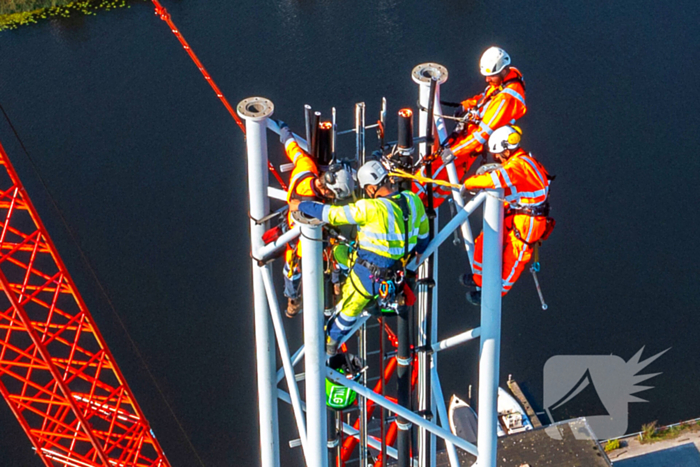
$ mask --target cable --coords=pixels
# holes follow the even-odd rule
[[[136,343],[128,331],[124,322],[115,307],[105,288],[102,284],[84,252],[80,246],[75,235],[59,207],[53,195],[45,181],[41,175],[37,165],[29,153],[7,113],[0,102],[0,109],[9,125],[27,158],[34,172],[47,194],[53,206],[76,247],[82,259],[108,303],[108,304],[121,327],[125,333],[133,348],[163,400],[198,460],[201,466],[205,467],[204,463],[171,406],[146,362]]]
[[[245,126],[221,91],[196,55],[172,20],[170,15],[158,0],[151,0],[155,7],[155,14],[168,24],[171,30],[200,71],[204,77],[235,121],[245,136],[246,132]],[[268,167],[281,186],[284,191],[288,190],[287,186],[274,166],[268,160]]]

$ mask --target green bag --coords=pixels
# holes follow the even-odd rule
[[[335,410],[344,410],[353,405],[356,399],[356,392],[342,385],[332,382],[327,377],[325,381],[326,401],[327,406]],[[350,376],[355,381],[359,378],[362,367],[360,359],[346,352],[337,354],[329,359],[328,366],[342,374]]]

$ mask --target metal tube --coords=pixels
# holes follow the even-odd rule
[[[286,202],[287,196],[287,192],[283,190],[273,187],[268,187],[267,193],[268,197]]]
[[[380,367],[381,389],[380,394],[385,397],[386,387],[386,380],[385,365],[386,361],[385,348],[385,321],[384,317],[379,317],[379,324],[380,356]],[[380,417],[379,421],[380,425],[380,434],[381,448],[379,453],[381,461],[380,463],[380,467],[386,467],[386,428],[385,424],[386,418],[386,411],[382,406],[380,409]],[[383,99],[384,109],[386,105],[386,99]]]
[[[308,151],[317,162],[319,161],[318,157],[319,145],[319,136],[320,124],[321,112],[315,111],[313,117],[311,131],[310,147],[310,151]]]
[[[420,144],[420,154],[423,159],[433,152],[434,132],[434,122],[433,118],[435,103],[439,94],[439,85],[447,80],[447,70],[437,64],[423,64],[413,69],[413,80],[419,84],[419,100],[421,107],[419,118],[419,137],[425,137],[425,142]],[[437,312],[437,292],[434,288],[437,276],[437,255],[431,256],[436,250],[423,254],[424,262],[418,272],[418,307],[417,326],[418,336],[416,344],[422,346],[431,344],[433,319],[432,314]],[[427,418],[434,405],[430,383],[430,368],[434,363],[430,354],[424,352],[419,354],[418,408]],[[418,460],[421,467],[432,465],[435,441],[424,428],[420,428],[418,436]],[[437,228],[436,214],[434,208],[433,187],[430,183],[427,187],[427,206],[426,213],[431,220],[429,239],[434,239]],[[432,179],[432,166],[429,162],[425,167],[425,175]]]
[[[502,200],[503,190],[499,189],[491,192],[497,196],[488,196],[485,202],[483,228],[483,259],[481,313],[481,339],[479,369],[478,408],[478,462],[480,467],[496,467],[497,433],[497,396],[499,377],[501,311],[503,222],[504,209]]]
[[[295,376],[293,364],[291,359],[285,332],[278,303],[275,294],[274,284],[270,265],[261,268],[262,278],[271,314],[274,329],[286,379],[292,403],[292,406],[303,450],[307,453],[307,446],[306,425],[301,407],[301,399]]]
[[[365,102],[355,104],[355,122],[356,144],[356,161],[361,167],[365,162]]]
[[[468,217],[460,226],[465,248],[467,252],[471,269],[473,270],[473,260],[474,240]],[[448,136],[446,131],[439,98],[437,98],[435,105],[434,115],[438,137],[441,144],[446,140]],[[445,165],[449,182],[455,184],[461,184],[457,172],[454,161]],[[463,207],[465,203],[459,190],[454,187],[451,191],[455,205],[459,208]]]
[[[305,139],[308,144],[306,149],[307,153],[311,153],[312,148],[311,144],[312,142],[312,107],[308,104],[304,106],[305,122],[305,135],[306,135]]]
[[[416,329],[418,334],[416,345],[420,347],[427,344],[426,335],[426,319],[428,315],[428,308],[432,301],[429,296],[432,267],[431,261],[432,255],[428,254],[418,270]],[[425,109],[430,108],[432,111],[432,104],[434,93],[434,82],[431,76],[430,81],[419,83],[419,101],[421,108],[419,115],[419,136],[426,140],[419,145],[419,155],[421,159],[431,152],[432,120]],[[423,352],[418,360],[418,396],[419,410],[425,411],[425,388],[426,379],[423,375],[427,359]],[[432,185],[427,185],[427,200],[426,213],[430,220],[430,240],[434,237],[434,220],[435,213],[433,205],[433,190]],[[420,467],[426,467],[424,457],[426,453],[425,436],[425,430],[420,429],[418,435],[418,461]],[[425,167],[425,176],[432,179],[432,168],[429,162]]]
[[[450,221],[436,236],[429,244],[422,256],[424,258],[432,254],[443,242],[449,238],[454,230],[460,226],[469,215],[471,215],[487,196],[485,192],[479,193],[462,208]],[[407,269],[414,270],[418,267],[414,259],[407,265]]]
[[[307,143],[308,139],[302,138],[299,134],[293,133],[294,138],[302,149],[309,152],[309,147]],[[280,134],[280,130],[279,126],[275,120],[269,118],[267,126],[270,130],[279,135]]]
[[[380,121],[381,129],[379,137],[380,147],[383,150],[385,142],[386,123],[387,111],[387,101],[384,96],[382,99],[382,105],[380,113]]]
[[[291,358],[292,364],[293,367],[297,365],[304,357],[305,353],[305,348],[303,344],[302,344],[293,355]],[[276,375],[277,385],[281,382],[284,377],[284,368],[279,368]]]
[[[346,423],[342,422],[342,432],[359,440],[360,436],[360,431]],[[278,398],[284,402],[291,404],[291,398],[288,392],[278,388],[277,393]],[[379,451],[381,448],[381,442],[372,437],[368,437],[368,446],[371,448]],[[397,450],[387,445],[386,450],[387,455],[392,458],[397,459]],[[305,412],[306,410],[306,404],[302,402],[302,407]]]
[[[281,235],[278,239],[262,247],[254,254],[254,258],[264,263],[270,259],[280,250],[285,247],[287,243],[298,238],[300,236],[301,230],[297,225],[295,227]]]
[[[364,312],[363,314],[359,316],[355,324],[351,329],[350,332],[339,341],[339,346],[346,342],[370,317],[369,313]],[[292,363],[294,367],[299,362],[305,357],[305,346],[302,344],[292,357]],[[278,370],[276,377],[277,385],[284,377],[284,372],[283,368]]]
[[[337,162],[336,148],[337,142],[337,129],[336,108],[332,107],[331,111],[332,119],[331,121],[332,125],[332,131],[331,146],[332,158],[334,162]]]
[[[261,467],[278,467],[280,463],[279,448],[278,413],[275,371],[276,356],[270,315],[260,268],[252,259],[256,347],[256,364],[257,368],[261,461]],[[269,200],[265,189],[269,186],[268,171],[268,158],[266,132],[268,118],[273,114],[274,107],[271,101],[257,97],[242,100],[237,107],[238,114],[246,121],[246,141],[248,164],[248,179],[250,214],[253,219],[261,219],[269,213]],[[265,224],[257,225],[251,218],[250,222],[251,238],[251,251],[257,251],[264,245],[262,237],[266,229]]]
[[[321,226],[302,225],[301,245],[303,253],[302,258],[302,285],[305,351],[306,394],[307,414],[307,449],[306,453],[307,465],[315,467],[327,467],[328,463],[326,435],[327,427],[324,374],[325,362],[323,316],[323,270],[322,247],[322,230]]]
[[[317,136],[316,153],[315,158],[320,166],[326,166],[330,164],[333,158],[332,149],[332,133],[333,123],[326,121],[320,122],[317,131]]]
[[[397,401],[400,406],[410,408],[411,363],[412,362],[410,346],[410,315],[408,307],[401,307],[397,319],[397,328],[398,346],[396,359],[397,361]],[[398,461],[398,467],[407,467],[410,463],[410,456],[411,438],[410,433],[411,423],[406,419],[399,415],[397,422],[398,432],[397,439]]]
[[[437,412],[440,419],[440,425],[445,429],[449,429],[449,420],[439,377],[436,366],[431,369],[431,371],[433,396],[436,403]],[[454,444],[447,441],[445,443],[451,467],[460,467],[460,464]]]
[[[367,465],[368,455],[367,444],[368,446],[367,399],[364,397],[360,396],[358,403],[360,410],[360,436],[359,453],[360,465],[363,466]],[[366,365],[367,359],[367,327],[365,322],[361,327],[358,336],[358,341],[359,355],[363,365]],[[360,384],[366,387],[367,383],[367,371],[361,373]]]
[[[438,352],[442,350],[448,349],[478,337],[481,335],[481,328],[477,327],[477,328],[472,329],[441,341],[433,343],[431,347],[434,352]]]
[[[347,387],[361,395],[373,401],[377,404],[417,425],[422,427],[433,433],[442,439],[452,443],[457,447],[473,455],[477,455],[477,447],[435,424],[425,420],[411,411],[387,399],[365,387],[347,378],[343,375],[329,368],[326,368],[326,377],[333,382]]]

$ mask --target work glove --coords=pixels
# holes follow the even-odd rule
[[[447,164],[455,160],[455,157],[453,153],[449,147],[443,147],[440,152],[440,156],[443,162],[443,164]]]
[[[280,142],[284,145],[289,138],[293,138],[293,135],[291,130],[285,122],[281,121],[279,121],[280,131]]]

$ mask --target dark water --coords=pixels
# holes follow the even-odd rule
[[[504,47],[527,78],[529,111],[523,122],[526,145],[557,177],[551,196],[558,228],[542,250],[542,283],[550,308],[542,312],[530,277],[526,274],[504,301],[502,379],[512,372],[541,404],[543,366],[552,355],[616,354],[627,360],[644,345],[646,355],[672,348],[647,371],[664,373],[648,382],[656,388],[640,394],[649,404],[630,404],[630,432],[651,420],[667,423],[700,416],[698,354],[698,225],[695,200],[700,166],[698,151],[699,2],[540,2],[392,1],[361,2],[270,0],[166,0],[164,4],[231,102],[257,94],[273,100],[277,115],[301,130],[303,103],[328,112],[332,105],[338,107],[340,128],[350,128],[354,102],[367,101],[369,117],[377,114],[381,96],[387,96],[390,112],[415,103],[418,91],[409,76],[413,66],[429,60],[444,64],[451,73],[442,97],[452,101],[475,93],[484,87],[476,66],[480,53],[493,43]],[[8,112],[68,224],[205,466],[257,466],[258,449],[243,136],[149,3],[92,17],[55,20],[0,35],[0,102]],[[5,121],[1,121],[0,137],[14,162],[173,465],[191,466],[199,464],[116,318]],[[466,257],[448,246],[441,258],[441,337],[475,324],[478,314],[464,303],[455,277]],[[6,406],[1,407],[0,464],[10,466],[41,465]],[[465,393],[475,374],[476,345],[468,345],[440,356],[445,393]],[[300,465],[300,452],[283,450],[284,465]],[[270,139],[273,156],[280,160],[280,148]],[[281,433],[282,445],[296,435]],[[292,419],[282,406],[283,419]]]

